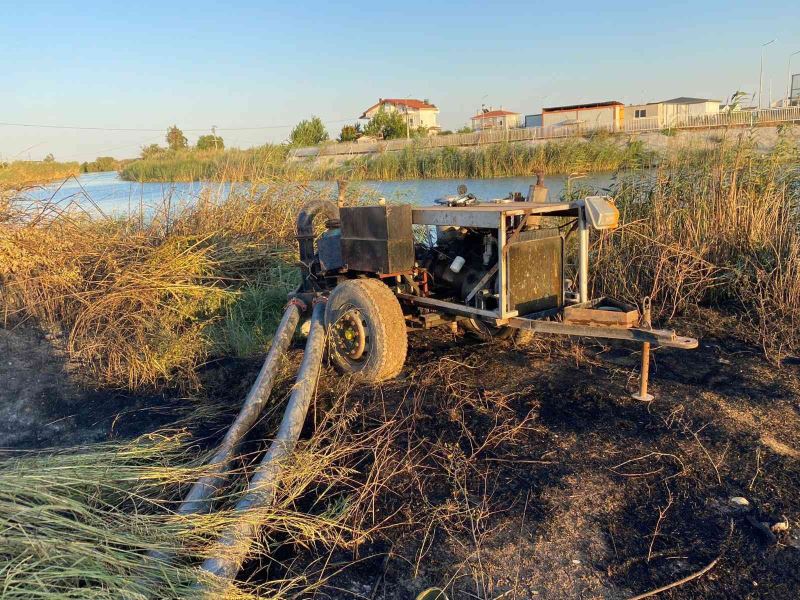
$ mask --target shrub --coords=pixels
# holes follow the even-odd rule
[[[344,125],[341,130],[338,140],[340,142],[349,142],[356,141],[362,134],[361,126],[359,122],[351,125]]]
[[[290,141],[292,146],[306,147],[307,146],[314,146],[329,139],[329,137],[324,125],[319,117],[313,115],[310,120],[304,120],[300,122],[295,126],[290,135]]]
[[[209,134],[200,136],[196,144],[196,149],[202,151],[220,151],[224,149],[224,142],[222,137]]]

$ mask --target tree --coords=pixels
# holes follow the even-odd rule
[[[116,171],[120,170],[120,162],[114,158],[109,156],[102,157],[97,157],[93,162],[85,162],[81,164],[81,172],[87,173]]]
[[[473,129],[472,128],[468,126],[464,126],[456,131],[456,133],[461,134],[472,133]]]
[[[196,150],[224,150],[224,144],[223,139],[219,136],[209,134],[200,136],[196,144]]]
[[[154,143],[147,146],[142,147],[140,155],[142,159],[154,158],[163,153],[165,149]]]
[[[316,116],[312,116],[310,120],[304,120],[300,122],[295,126],[290,135],[290,141],[293,146],[313,146],[330,139],[324,125],[320,118]]]
[[[55,161],[54,157],[52,153],[48,153],[44,159],[42,160],[45,162],[53,162]]]
[[[392,139],[406,137],[407,133],[407,121],[405,116],[396,111],[388,111],[381,108],[370,120],[364,129],[364,134],[385,139]]]
[[[167,130],[166,140],[170,150],[182,150],[188,148],[188,140],[181,130],[175,125]]]
[[[362,134],[362,129],[360,123],[356,122],[355,124],[351,125],[344,125],[341,130],[338,140],[340,142],[349,142],[356,141]]]

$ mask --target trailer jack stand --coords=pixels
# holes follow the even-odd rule
[[[649,402],[654,399],[653,395],[648,393],[649,366],[650,364],[650,350],[651,346],[650,342],[643,342],[642,347],[642,353],[640,377],[640,388],[638,394],[632,394],[632,398],[645,402]],[[642,302],[643,312],[641,322],[643,328],[652,329],[651,320],[651,301],[650,297],[645,297]]]
[[[640,388],[638,393],[632,394],[632,398],[645,402],[649,402],[654,399],[653,395],[648,393],[648,386],[650,354],[650,342],[643,342],[642,347],[642,355],[640,379]]]

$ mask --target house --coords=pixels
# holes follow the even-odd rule
[[[720,101],[711,99],[687,97],[680,97],[653,103],[629,105],[625,111],[626,122],[634,122],[641,119],[652,119],[655,125],[659,127],[668,127],[674,124],[678,118],[718,114],[720,110]]]
[[[366,110],[359,118],[362,119],[370,119],[381,110],[392,112],[399,112],[407,119],[407,123],[410,129],[416,129],[420,127],[426,128],[429,132],[434,133],[438,132],[441,128],[438,124],[438,119],[439,109],[427,100],[409,99],[389,99],[379,98],[378,102]]]
[[[542,108],[542,123],[544,127],[551,126],[584,125],[588,128],[605,127],[615,130],[620,128],[624,119],[624,105],[617,101],[598,102],[546,108]]]
[[[483,109],[481,113],[471,117],[471,124],[473,131],[479,131],[497,129],[504,129],[517,128],[522,126],[522,117],[521,113],[503,110],[495,110]]]

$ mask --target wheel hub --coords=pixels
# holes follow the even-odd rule
[[[364,355],[367,337],[362,316],[358,310],[352,309],[343,314],[338,320],[334,329],[334,342],[339,352],[352,360],[358,360]]]

